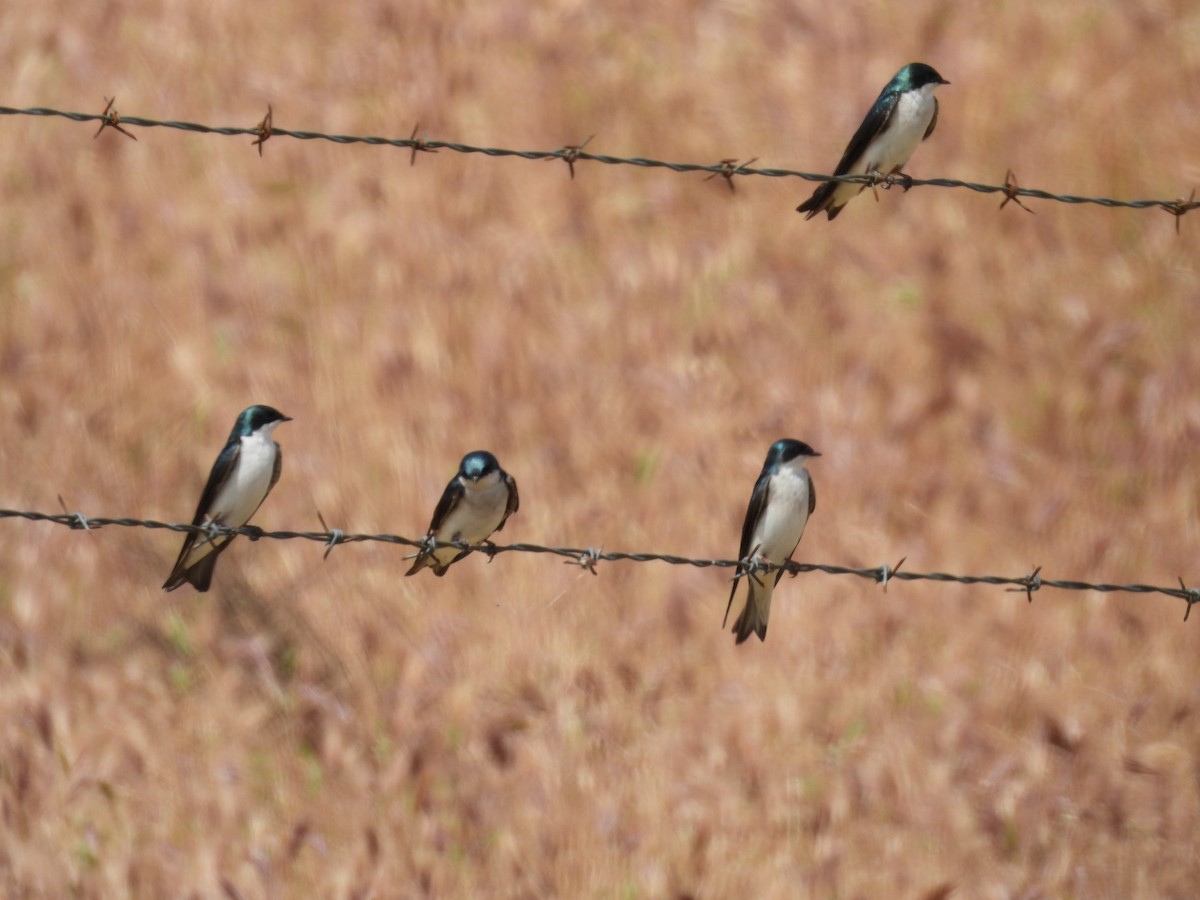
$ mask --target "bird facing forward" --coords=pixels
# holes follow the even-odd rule
[[[768,561],[777,565],[790,561],[816,504],[815,488],[805,463],[821,455],[806,443],[792,439],[780,439],[769,448],[763,468],[755,485],[744,521],[738,559]],[[739,581],[748,583],[746,603],[732,629],[739,645],[753,633],[765,641],[773,591],[784,572],[780,569],[762,574],[747,572],[734,581],[722,627],[726,624]]]
[[[439,543],[464,541],[471,544],[478,544],[503,528],[506,521],[520,507],[516,480],[501,468],[495,456],[486,451],[474,451],[463,457],[457,475],[448,483],[435,510],[427,535]],[[468,554],[471,550],[448,546],[440,546],[430,552],[420,554],[406,575],[410,576],[430,566],[437,576],[443,576],[451,565]]]

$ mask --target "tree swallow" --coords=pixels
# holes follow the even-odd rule
[[[938,118],[938,102],[933,93],[940,85],[949,84],[935,69],[923,63],[912,63],[903,67],[885,87],[851,140],[834,172],[836,176],[878,173],[884,176],[900,173],[919,144],[933,133]],[[826,211],[831,221],[851,199],[863,190],[865,184],[822,182],[810,198],[798,207],[796,211],[807,213],[806,220]]]
[[[441,542],[465,541],[471,544],[481,543],[503,527],[508,518],[519,509],[519,496],[515,479],[503,470],[495,457],[488,451],[474,451],[463,457],[457,474],[447,485],[435,510],[427,535]],[[431,552],[420,554],[406,575],[411,576],[427,567],[432,567],[436,576],[443,576],[450,565],[467,555],[470,551],[453,547],[440,547]]]
[[[791,439],[780,439],[770,447],[763,468],[755,485],[744,522],[738,560],[759,559],[779,564],[790,560],[801,538],[807,521],[816,506],[815,488],[805,465],[810,459],[822,455],[803,442]],[[722,627],[726,622],[740,579],[749,584],[746,604],[733,627],[737,645],[743,642],[753,633],[765,640],[773,590],[784,573],[782,569],[762,574],[747,574],[734,582]]]
[[[246,525],[279,479],[282,456],[280,448],[270,435],[278,425],[291,419],[270,406],[254,404],[239,415],[224,447],[216,459],[192,522],[196,527],[214,524],[235,528]],[[234,538],[230,536],[211,537],[198,533],[188,533],[171,574],[163,586],[169,592],[189,581],[200,593],[209,590],[217,558]]]

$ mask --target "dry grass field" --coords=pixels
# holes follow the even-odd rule
[[[488,447],[518,480],[523,504],[498,540],[730,558],[767,445],[785,435],[812,443],[819,502],[797,560],[932,571],[1161,584],[1200,583],[1200,217],[1097,208],[1031,201],[1032,216],[991,196],[932,187],[859,196],[833,224],[794,213],[813,186],[798,179],[719,179],[581,162],[572,182],[564,164],[404,151],[273,138],[260,159],[247,139],[133,128],[137,141],[62,119],[1,118],[0,132],[0,507],[107,514],[186,521],[237,412],[256,401],[283,409],[284,476],[254,521],[265,528],[339,528],[419,536],[463,453]],[[1200,877],[1200,627],[1172,597],[969,587],[806,574],[780,583],[767,640],[737,647],[722,626],[729,571],[604,562],[595,576],[544,555],[471,556],[442,577],[406,577],[402,548],[239,541],[221,559],[211,593],[161,591],[181,540],[170,532],[109,528],[87,533],[8,519],[0,523],[0,891],[9,897],[946,897],[1193,897]],[[100,112],[105,94],[127,115],[252,127],[272,103],[278,127],[446,140],[547,151],[588,138],[593,152],[705,163],[756,156],[761,166],[829,171],[884,82],[906,61],[926,60],[947,76],[937,133],[913,157],[910,173],[1000,183],[1011,166],[1022,185],[1097,196],[1176,198],[1200,182],[1200,6],[1192,2],[1014,4],[435,2],[45,2],[0,6],[3,104]]]

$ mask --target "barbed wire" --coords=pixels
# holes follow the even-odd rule
[[[1012,170],[1007,171],[1004,185],[987,184],[947,178],[917,179],[906,175],[896,176],[864,175],[839,176],[776,168],[751,168],[758,156],[741,163],[734,157],[710,164],[672,162],[643,157],[623,157],[586,152],[585,148],[595,135],[578,144],[545,151],[485,147],[418,137],[419,123],[408,138],[348,135],[276,128],[271,107],[257,127],[223,127],[180,121],[121,116],[114,107],[115,98],[106,100],[105,112],[98,114],[63,111],[46,107],[18,108],[0,106],[0,115],[64,118],[83,123],[100,122],[96,137],[109,126],[134,140],[138,139],[124,126],[171,128],[195,133],[255,137],[251,144],[262,155],[264,145],[271,137],[287,137],[299,140],[322,140],[344,145],[362,143],[410,150],[410,165],[415,163],[418,152],[435,153],[442,150],[493,157],[513,157],[530,160],[561,160],[567,163],[572,180],[575,174],[575,164],[582,161],[665,169],[679,173],[708,173],[710,178],[721,176],[733,191],[735,176],[795,177],[814,182],[840,182],[907,189],[923,186],[966,189],[980,193],[1005,195],[1001,210],[1011,202],[1032,213],[1021,201],[1022,197],[1070,204],[1135,209],[1159,208],[1175,216],[1177,233],[1182,216],[1200,206],[1194,188],[1188,198],[1125,200],[1105,197],[1070,195],[1019,186]]]
[[[1045,588],[1106,593],[1160,594],[1186,601],[1185,623],[1193,604],[1200,602],[1200,589],[1189,589],[1180,577],[1178,588],[1141,584],[1114,584],[1044,578],[1041,565],[1025,576],[961,575],[939,572],[924,573],[901,570],[906,558],[895,564],[861,568],[827,564],[789,562],[777,564],[762,560],[703,559],[653,552],[608,552],[596,547],[576,548],[520,543],[506,545],[437,541],[428,536],[416,539],[388,533],[349,533],[339,528],[329,528],[318,511],[323,531],[265,530],[250,525],[234,528],[217,525],[201,526],[125,517],[92,517],[67,511],[60,513],[0,509],[0,518],[52,523],[80,531],[92,531],[109,526],[191,533],[213,537],[242,535],[252,540],[307,540],[325,545],[324,559],[339,545],[362,542],[379,542],[411,547],[419,551],[412,557],[426,555],[440,547],[453,547],[483,554],[491,558],[504,553],[532,553],[566,557],[565,563],[575,565],[596,575],[598,562],[655,562],[700,568],[737,569],[734,579],[758,576],[780,570],[793,575],[817,571],[832,575],[848,575],[870,580],[886,588],[890,581],[927,581],[973,585],[1005,586],[1010,592],[1024,592],[1031,603],[1033,593]]]

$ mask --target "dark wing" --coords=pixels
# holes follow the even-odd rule
[[[462,498],[465,490],[457,476],[449,482],[440,499],[435,509],[428,533],[436,534],[446,518]]]
[[[205,524],[206,512],[213,503],[235,469],[240,452],[240,441],[223,449],[213,466],[207,483],[192,520],[192,524],[197,526]],[[197,541],[204,536],[198,533],[189,533],[186,537],[171,574],[164,586],[168,590],[173,590],[186,581],[191,581],[201,590],[207,590],[207,581],[211,580],[211,568],[219,551],[224,545],[219,545],[210,556],[212,561],[205,565],[206,571],[198,571],[194,581],[183,568],[184,561]],[[201,582],[205,582],[205,587],[200,587]]]
[[[886,128],[898,103],[899,93],[892,91],[885,91],[879,97],[851,139],[833,175],[846,175],[866,150],[871,142]]]
[[[279,479],[281,474],[282,460],[282,450],[276,442],[274,446],[276,454],[271,482],[268,488],[267,493],[269,494]]]
[[[451,512],[463,497],[465,490],[457,475],[447,485],[435,509],[427,535],[435,536]],[[460,551],[454,558],[443,566],[433,554],[427,551],[423,551],[418,554],[415,562],[406,575],[411,576],[427,567],[433,567],[436,576],[443,576],[450,565],[465,556],[468,551]]]
[[[235,470],[240,455],[241,443],[238,441],[222,450],[215,463],[194,515],[192,525],[203,525],[207,512]]]
[[[505,523],[509,517],[519,509],[519,496],[516,480],[510,475],[505,472],[505,480],[508,490],[508,499],[504,515],[496,528],[497,532],[503,529]]]
[[[898,92],[885,90],[876,101],[851,139],[833,174],[837,176],[846,175],[864,153],[872,141],[885,129],[898,102],[899,96]],[[834,207],[830,205],[835,194],[842,185],[838,182],[822,182],[809,199],[797,207],[797,211],[806,213],[806,219],[810,219],[825,210],[830,220],[836,218],[843,206]]]
[[[766,507],[769,493],[769,473],[764,470],[755,485],[744,522],[738,557],[739,560],[746,559],[754,548],[749,546],[756,526]],[[739,580],[734,580],[725,616],[726,621],[738,586]]]
[[[745,559],[753,549],[750,545],[755,528],[766,507],[769,494],[769,484],[770,474],[764,470],[757,481],[748,508],[746,518],[744,522],[739,551],[739,559]]]
[[[929,125],[922,139],[923,140],[928,139],[933,132],[937,124],[939,109],[937,98],[933,98],[934,106],[934,112]]]

